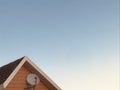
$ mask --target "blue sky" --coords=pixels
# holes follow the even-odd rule
[[[0,66],[5,64],[15,59],[19,58],[23,56],[27,56],[42,69],[64,90],[72,90],[76,89],[81,90],[119,90],[119,80],[118,82],[119,74],[119,16],[119,0],[33,0],[1,0],[0,3]]]

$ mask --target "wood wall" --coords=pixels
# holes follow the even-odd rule
[[[6,90],[50,90],[41,82],[34,88],[36,89],[30,88],[32,89],[27,89],[28,85],[27,86],[26,79],[27,75],[31,73],[32,72],[28,71],[25,67],[22,67],[19,71],[11,81],[9,84],[5,89]]]

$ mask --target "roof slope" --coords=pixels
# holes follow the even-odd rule
[[[0,68],[0,84],[4,83],[6,80],[14,70],[17,66],[22,60],[24,57],[23,57],[19,59],[18,59],[15,61],[1,67]]]

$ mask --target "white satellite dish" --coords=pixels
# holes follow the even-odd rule
[[[39,77],[35,74],[29,74],[27,77],[27,82],[28,84],[33,86],[37,85],[40,81]]]

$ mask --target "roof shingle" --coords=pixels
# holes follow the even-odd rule
[[[18,59],[15,61],[1,67],[0,68],[0,84],[3,84],[9,76],[17,66],[21,61],[24,57],[23,57],[19,59]]]

